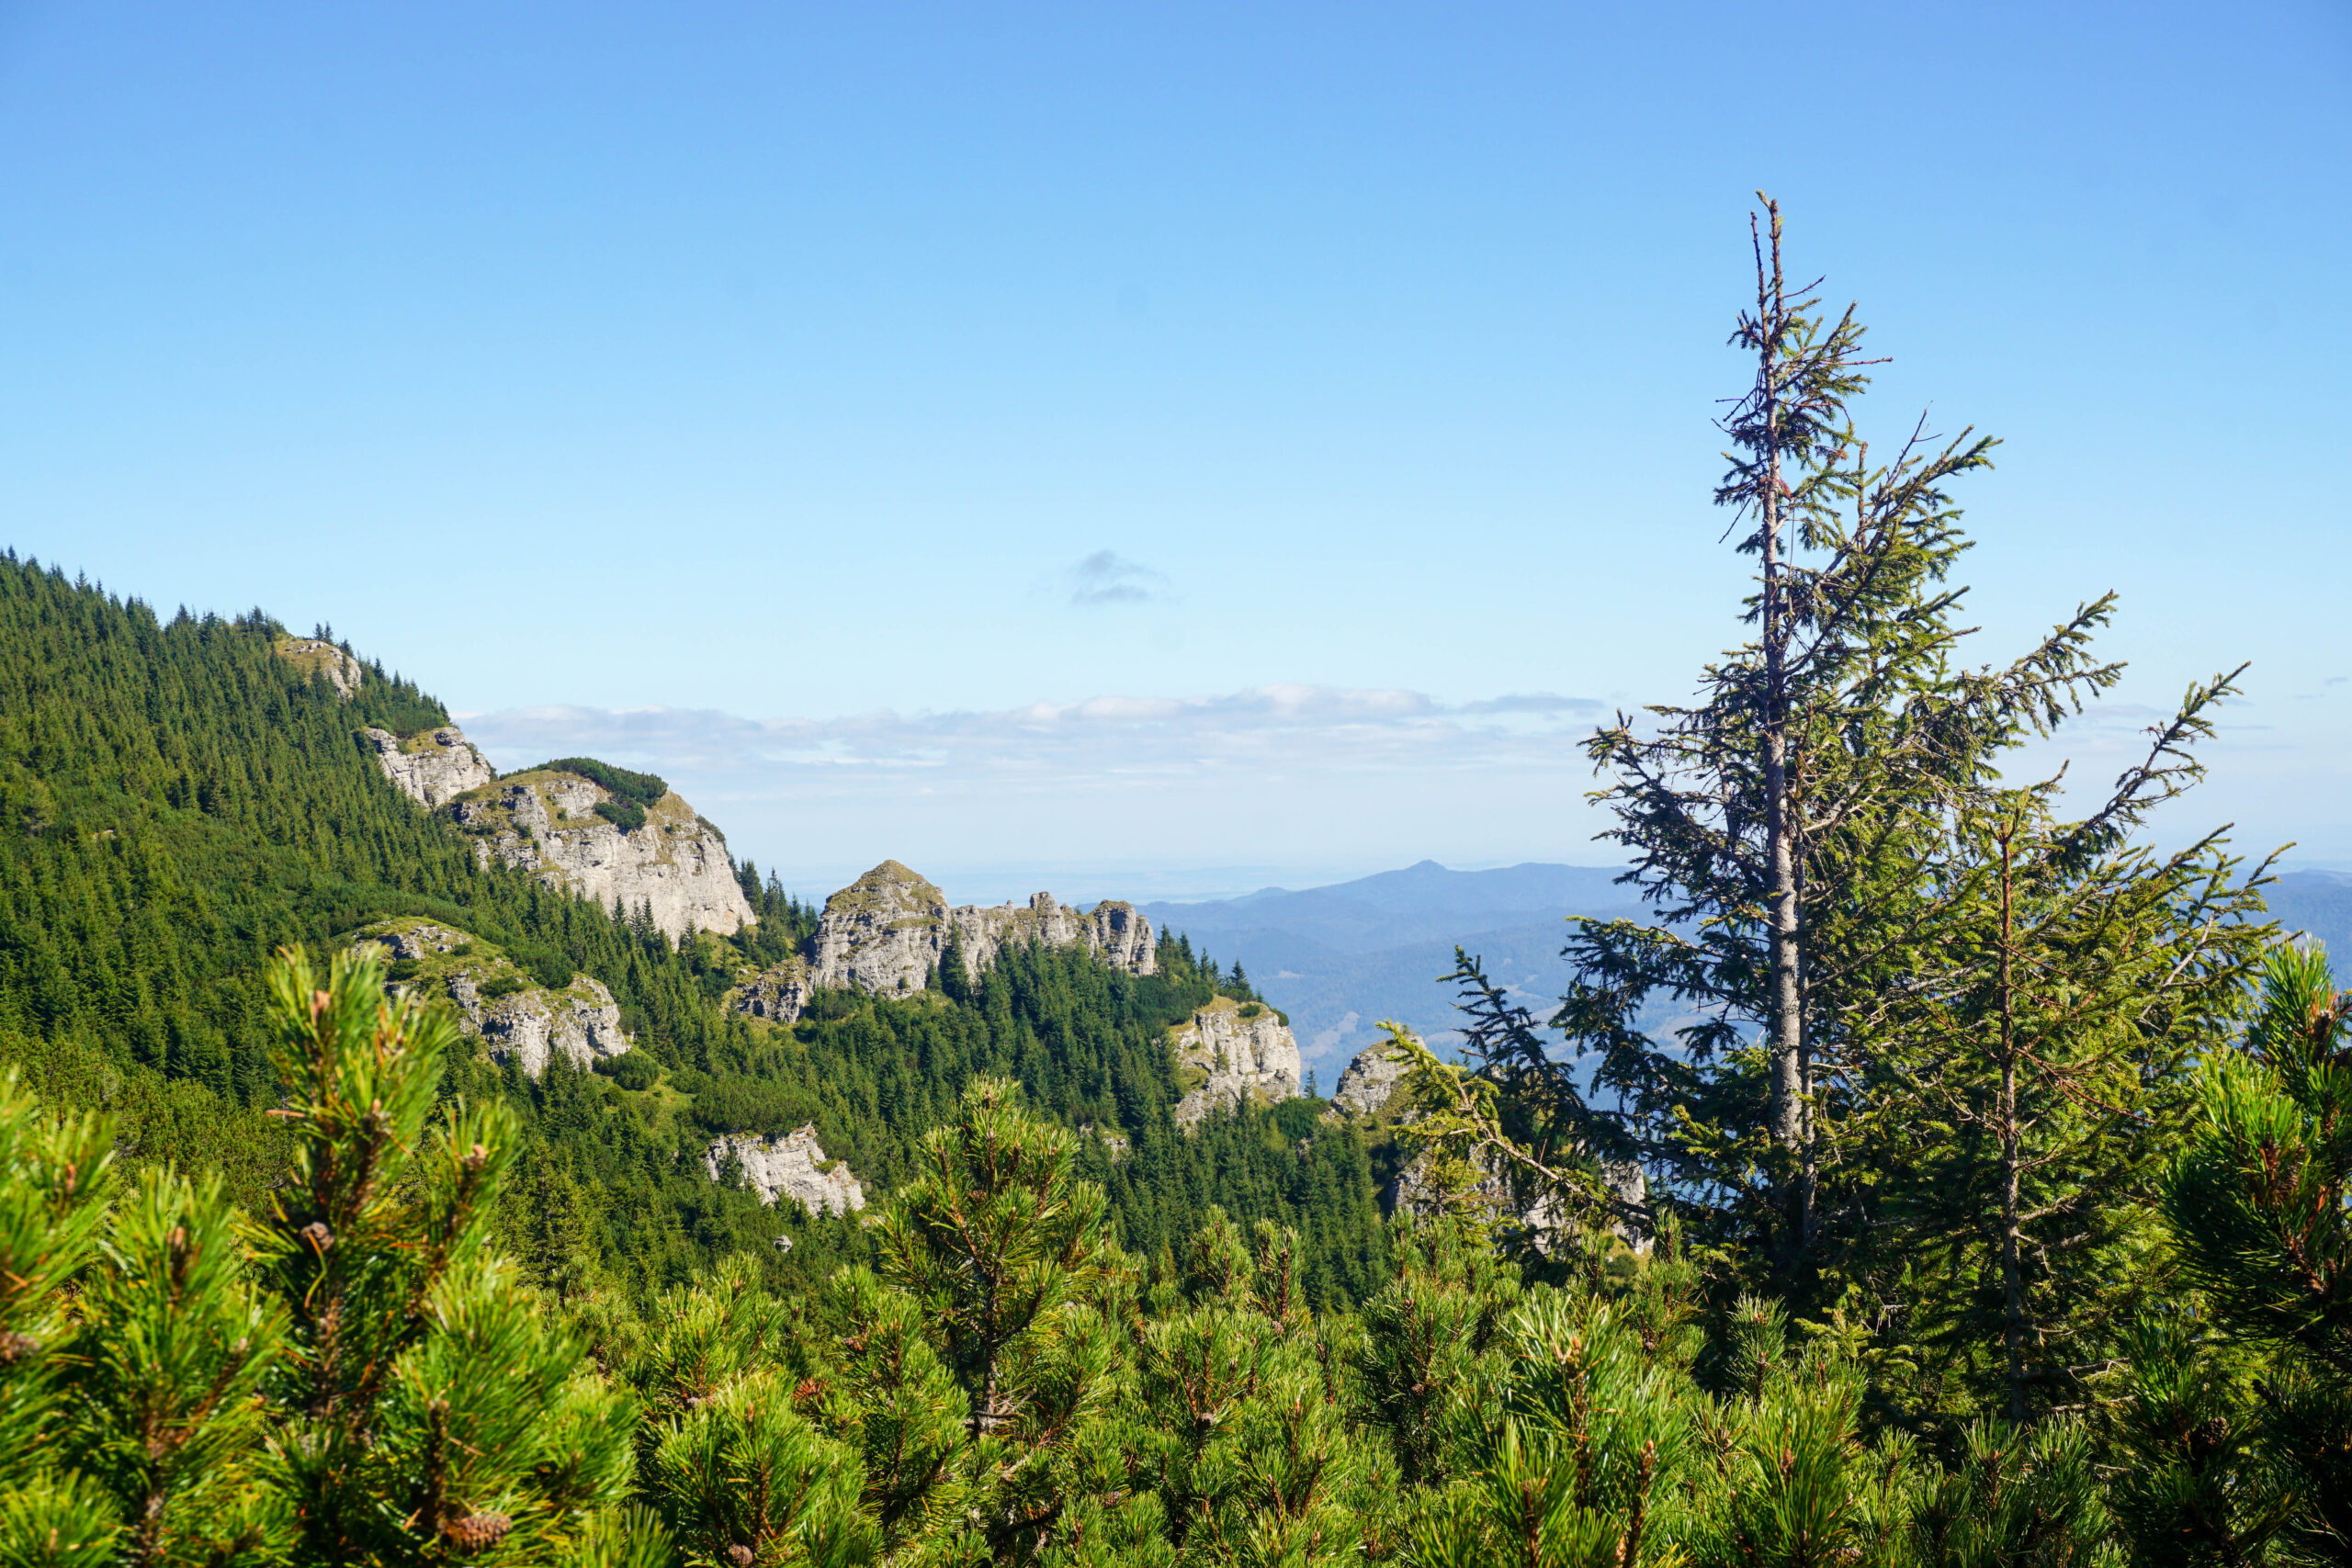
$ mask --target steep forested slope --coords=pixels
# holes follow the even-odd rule
[[[1218,989],[1222,977],[1170,942],[1157,977],[1119,975],[1069,953],[1019,949],[975,985],[888,1000],[827,994],[791,1029],[726,1013],[718,1000],[747,965],[768,965],[806,942],[814,916],[747,864],[738,869],[759,922],[731,938],[702,933],[683,942],[474,855],[468,840],[394,790],[354,735],[365,724],[404,735],[447,720],[440,705],[375,665],[348,700],[312,669],[272,651],[283,630],[258,610],[232,620],[181,613],[169,620],[11,554],[0,565],[0,1052],[52,1100],[115,1110],[131,1155],[221,1167],[249,1188],[276,1167],[260,975],[268,952],[284,943],[330,949],[387,915],[424,914],[495,945],[549,987],[583,972],[609,987],[647,1067],[622,1084],[559,1066],[537,1082],[480,1058],[457,1064],[445,1091],[504,1097],[523,1111],[531,1140],[508,1224],[543,1275],[594,1270],[647,1287],[747,1247],[775,1269],[811,1276],[865,1245],[854,1222],[809,1222],[788,1255],[769,1245],[786,1225],[750,1193],[712,1183],[702,1160],[715,1131],[779,1132],[812,1121],[826,1149],[885,1190],[906,1175],[910,1150],[977,1073],[1016,1076],[1043,1110],[1105,1134],[1086,1145],[1129,1245],[1151,1257],[1196,1227],[1210,1204],[1302,1226],[1316,1295],[1361,1293],[1383,1256],[1369,1156],[1352,1131],[1320,1123],[1314,1106],[1250,1109],[1186,1137],[1169,1120],[1177,1095],[1164,1031]]]

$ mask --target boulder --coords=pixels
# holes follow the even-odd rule
[[[733,1012],[782,1024],[796,1022],[806,1008],[809,993],[807,964],[797,955],[789,955],[728,993],[725,1005]]]

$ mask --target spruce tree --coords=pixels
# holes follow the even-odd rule
[[[1579,1052],[1598,1052],[1596,1080],[1634,1152],[1698,1204],[1715,1242],[1758,1267],[1758,1278],[1809,1302],[1829,1287],[1820,1275],[1863,1224],[1867,1181],[1845,1157],[1845,1117],[1892,951],[1920,938],[1928,876],[1953,798],[1987,782],[2003,750],[2116,679],[2086,649],[2110,602],[2089,603],[2011,664],[1967,670],[1958,662],[1960,591],[1947,580],[1965,545],[1950,487],[1989,465],[1993,441],[1969,431],[1941,441],[1917,425],[1889,460],[1874,462],[1849,413],[1868,382],[1862,328],[1852,307],[1832,317],[1784,271],[1781,213],[1768,201],[1769,228],[1756,232],[1756,304],[1741,314],[1732,341],[1755,357],[1755,376],[1722,424],[1734,447],[1715,500],[1734,512],[1738,548],[1758,561],[1747,615],[1754,638],[1707,668],[1697,705],[1655,707],[1646,725],[1623,714],[1590,738],[1589,752],[1608,783],[1597,793],[1657,923],[1581,921],[1567,945],[1574,974],[1557,1020]],[[1651,1008],[1679,1016],[1669,1042],[1645,1032]]]
[[[2154,809],[2193,785],[2202,772],[2191,748],[2211,732],[2211,710],[2233,689],[2227,678],[2194,688],[2177,716],[2155,730],[2148,754],[2079,817],[2066,815],[2056,778],[2025,789],[1985,789],[1955,804],[1933,870],[1932,921],[1888,969],[1856,1086],[1853,1149],[1878,1179],[1878,1240],[1861,1249],[1873,1298],[1904,1301],[1914,1358],[1973,1384],[1983,1405],[2020,1425],[2086,1396],[2077,1371],[2108,1360],[2140,1258],[2152,1248],[2150,1199],[2190,1110],[2193,1066],[2231,1041],[2268,930],[2259,919],[2261,874],[2245,875],[2216,833],[2165,855],[2133,841]]]

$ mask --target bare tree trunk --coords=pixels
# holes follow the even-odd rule
[[[1771,259],[1769,278],[1758,272],[1760,333],[1758,398],[1765,432],[1766,473],[1759,501],[1762,567],[1761,628],[1767,682],[1762,743],[1770,899],[1770,1135],[1784,1149],[1800,1150],[1804,1141],[1804,1010],[1799,978],[1803,936],[1788,750],[1787,633],[1781,580],[1782,483],[1781,467],[1779,365],[1781,322],[1786,311],[1781,250],[1781,219],[1776,208],[1771,211]],[[1810,1228],[1805,1179],[1793,1174],[1784,1197],[1792,1254],[1803,1252]]]

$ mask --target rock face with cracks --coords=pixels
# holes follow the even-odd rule
[[[612,806],[626,818],[627,805],[589,779],[565,773],[536,770],[469,790],[445,808],[476,840],[477,859],[486,864],[494,860],[535,874],[545,883],[631,914],[649,907],[654,925],[673,942],[695,929],[730,934],[756,919],[739,884],[723,839],[673,791],[646,807],[641,824],[628,829],[598,811],[599,806]]]
[[[729,992],[725,1002],[732,1012],[787,1025],[798,1020],[807,1006],[810,990],[806,963],[797,955],[789,955]]]
[[[812,1215],[821,1211],[839,1216],[865,1207],[862,1184],[843,1163],[827,1159],[810,1123],[778,1138],[737,1134],[714,1140],[706,1156],[706,1167],[713,1181],[720,1179],[725,1160],[731,1154],[741,1165],[746,1179],[758,1192],[763,1203],[774,1205],[780,1198],[797,1203]]]
[[[397,787],[427,808],[438,807],[467,792],[493,783],[497,774],[457,726],[443,726],[403,739],[379,728],[369,728],[358,731],[361,740],[374,750],[379,766]]]
[[[991,965],[1005,947],[1035,940],[1049,946],[1083,946],[1112,966],[1140,976],[1156,973],[1156,945],[1149,921],[1127,903],[1109,900],[1085,911],[1059,904],[1049,893],[1039,892],[1024,905],[949,907],[939,888],[898,862],[887,861],[828,899],[816,936],[812,982],[819,987],[887,992],[920,990],[944,959],[951,942],[961,949],[967,975],[975,977]]]
[[[1249,1102],[1269,1103],[1298,1096],[1303,1063],[1295,1037],[1277,1013],[1259,1003],[1242,1003],[1219,996],[1170,1032],[1179,1083],[1187,1091],[1173,1113],[1180,1125],[1193,1128],[1215,1109]]]
[[[1386,1055],[1389,1048],[1384,1043],[1359,1053],[1343,1071],[1331,1096],[1334,1104],[1351,1114],[1363,1117],[1378,1116],[1386,1109],[1407,1070],[1405,1065]]]
[[[461,931],[410,917],[369,927],[361,936],[389,950],[392,956],[424,971],[417,982],[447,996],[463,1032],[481,1039],[493,1061],[515,1060],[526,1076],[537,1078],[557,1056],[585,1068],[600,1058],[622,1055],[631,1048],[614,998],[601,981],[577,975],[565,987],[551,988],[528,982],[516,965]]]

